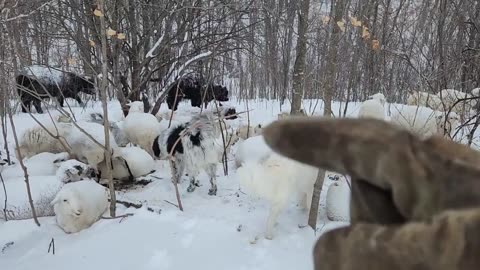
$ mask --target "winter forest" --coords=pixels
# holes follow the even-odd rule
[[[0,267],[7,269],[188,269],[194,267],[202,269],[392,269],[478,269],[480,261],[475,255],[480,241],[480,162],[480,1],[468,0],[229,0],[0,0]]]

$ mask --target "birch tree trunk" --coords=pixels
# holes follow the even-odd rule
[[[303,94],[303,88],[305,77],[305,63],[307,51],[307,40],[308,20],[308,16],[310,4],[310,0],[302,0],[300,3],[300,8],[298,12],[298,36],[296,50],[296,58],[294,66],[293,77],[292,96],[291,115],[300,114],[300,112]]]

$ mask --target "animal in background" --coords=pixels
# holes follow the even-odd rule
[[[229,101],[227,88],[220,85],[215,85],[211,83],[206,84],[202,79],[199,79],[192,76],[186,76],[176,80],[167,90],[168,91],[167,98],[167,104],[169,109],[176,111],[179,103],[184,99],[190,99],[192,107],[197,107],[201,108],[202,103],[207,107],[208,103],[213,100],[222,101]]]
[[[57,99],[61,107],[64,107],[64,98],[74,98],[79,104],[83,104],[81,99],[79,93],[83,92],[89,95],[94,95],[96,91],[95,85],[93,80],[87,77],[71,72],[67,72],[51,67],[39,65],[26,66],[16,77],[17,91],[21,101],[22,107],[22,112],[30,112],[32,103],[38,113],[43,113],[41,106],[41,99],[55,98]]]

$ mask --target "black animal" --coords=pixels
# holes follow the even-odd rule
[[[38,113],[43,113],[41,106],[41,100],[53,97],[57,98],[59,105],[63,107],[65,98],[74,98],[78,103],[83,104],[78,94],[81,92],[91,95],[95,95],[95,86],[93,81],[87,78],[71,72],[65,72],[46,66],[35,65],[27,67],[16,77],[17,89],[22,105],[22,112],[30,111],[32,101],[35,108]]]
[[[175,82],[168,90],[167,88],[168,93],[167,98],[167,104],[169,109],[177,110],[179,102],[184,99],[190,99],[191,103],[191,106],[197,107],[201,107],[202,101],[206,109],[209,102],[213,100],[222,101],[229,101],[227,88],[220,85],[209,84],[205,84],[203,80],[192,77],[182,77]]]

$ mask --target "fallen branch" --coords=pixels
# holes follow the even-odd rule
[[[52,254],[55,255],[55,243],[54,238],[52,238],[49,244],[48,251],[47,253],[50,253],[51,248],[52,250]]]

